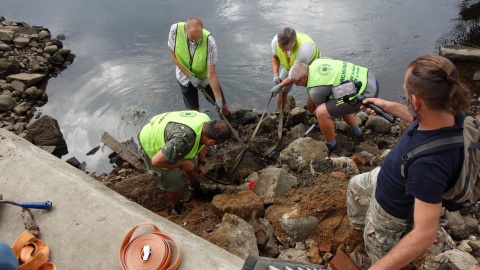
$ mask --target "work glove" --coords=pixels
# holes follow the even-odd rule
[[[274,86],[271,90],[272,97],[273,96],[275,96],[280,92],[281,88],[279,85]]]
[[[193,86],[197,88],[197,86],[198,88],[200,84],[200,80],[194,76],[193,75],[188,78]]]
[[[276,75],[273,77],[273,81],[275,85],[280,84],[282,81],[280,77],[278,76],[280,75]]]
[[[215,109],[216,109],[219,114],[221,110],[221,109],[223,106],[223,100],[221,99],[216,99],[215,102],[215,106],[216,104]]]

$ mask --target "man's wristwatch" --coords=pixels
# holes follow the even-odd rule
[[[205,166],[206,162],[204,161],[199,161],[198,160],[197,165],[200,165]]]

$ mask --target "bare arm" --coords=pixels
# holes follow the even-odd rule
[[[406,121],[409,123],[413,123],[413,117],[409,112],[407,106],[404,105],[396,102],[387,101],[382,99],[376,98],[366,98],[363,102],[364,104],[368,103],[372,103],[380,107],[387,112],[393,114],[393,115]],[[376,114],[373,110],[369,110],[371,114],[376,115]],[[367,107],[363,105],[360,109],[364,109]]]
[[[436,241],[436,232],[439,225],[440,212],[442,205],[441,203],[435,204],[425,203],[415,198],[414,219],[414,229],[404,237],[401,240],[390,252],[375,263],[369,270],[384,269],[400,269],[410,263]]]
[[[291,80],[288,76],[287,78],[283,80],[280,84],[277,85],[281,87],[282,87],[282,88],[292,84],[294,83],[293,80]]]
[[[158,153],[153,156],[152,160],[152,164],[154,167],[163,168],[178,168],[182,169],[185,173],[187,178],[190,180],[195,180],[197,176],[197,174],[194,170],[195,166],[191,160],[181,160],[173,164],[169,163],[165,158],[161,150]]]
[[[274,77],[275,75],[279,75],[280,61],[277,55],[272,54],[271,64]]]
[[[216,73],[215,66],[216,65],[208,65],[208,80],[214,94],[216,100],[217,99],[222,99],[222,95],[221,94],[219,81]]]
[[[173,50],[169,50],[171,51],[172,58],[177,67],[188,77],[192,76],[192,74],[180,64],[176,56],[174,51]]]
[[[202,161],[205,162],[207,150],[208,146],[205,145],[203,149],[199,152],[197,156],[198,158],[199,163]],[[196,170],[200,177],[206,173],[204,165],[202,164],[197,164],[196,169]]]

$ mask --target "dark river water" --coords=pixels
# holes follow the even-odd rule
[[[231,108],[263,110],[267,104],[272,81],[270,41],[282,27],[289,26],[311,36],[321,50],[323,56],[345,60],[370,68],[380,81],[380,97],[401,102],[403,94],[402,88],[404,72],[409,62],[420,55],[431,53],[438,54],[439,45],[454,40],[464,26],[460,15],[461,7],[472,1],[448,0],[362,0],[298,0],[294,1],[278,0],[195,0],[100,0],[1,0],[0,15],[11,21],[22,22],[50,29],[52,35],[65,34],[64,46],[77,56],[74,62],[56,78],[51,78],[47,85],[48,102],[40,111],[58,120],[70,152],[64,159],[74,156],[81,161],[87,161],[87,171],[100,173],[111,170],[107,156],[111,151],[105,146],[94,155],[86,156],[87,151],[101,144],[101,135],[106,131],[122,142],[136,136],[145,122],[135,125],[121,118],[131,115],[130,111],[138,109],[145,110],[146,121],[157,113],[184,109],[181,93],[175,78],[174,66],[167,43],[169,29],[172,24],[193,17],[201,17],[207,30],[212,32],[218,44],[219,58],[216,68],[219,80]],[[306,88],[294,88],[293,93],[298,105],[303,105],[306,100]],[[201,108],[212,108],[202,99]],[[268,110],[272,112],[276,109],[272,101]]]

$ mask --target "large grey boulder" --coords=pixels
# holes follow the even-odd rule
[[[17,104],[15,100],[12,96],[8,95],[0,95],[0,112],[7,112],[13,110]]]
[[[26,46],[30,43],[30,38],[25,36],[17,36],[13,41],[15,45],[15,47],[20,48],[22,48]]]
[[[26,87],[32,86],[33,85],[45,78],[46,74],[38,74],[32,73],[34,74],[26,73],[18,73],[20,74],[16,74],[8,76],[7,77],[7,81],[10,82],[16,80],[20,81],[24,83]]]
[[[444,216],[447,221],[446,228],[450,231],[450,235],[455,239],[463,239],[468,237],[476,231],[478,226],[478,221],[474,218],[462,216],[459,211],[452,212],[446,211]]]
[[[459,45],[447,45],[440,47],[440,55],[450,59],[452,60],[463,61],[480,61],[480,49],[476,48]]]
[[[3,41],[12,42],[14,38],[14,31],[6,29],[0,29],[0,41]]]
[[[297,178],[294,176],[279,168],[270,168],[272,167],[259,171],[259,179],[253,187],[252,191],[262,198],[265,204],[269,204],[273,203],[274,198],[282,196],[289,190],[293,187],[297,185]]]
[[[241,218],[235,215],[226,213],[222,218],[222,222],[218,228],[208,236],[205,238],[210,242],[236,255],[241,258],[246,259],[250,255],[259,255],[256,238],[252,226]]]
[[[328,155],[328,150],[324,142],[313,139],[309,137],[301,138],[294,141],[286,148],[280,152],[279,159],[282,164],[286,164],[290,166],[290,168],[295,169],[300,168],[305,170],[310,170],[310,165],[313,160],[324,160]]]
[[[296,208],[291,211],[284,214],[280,220],[281,226],[286,235],[292,238],[296,241],[303,241],[307,239],[313,231],[317,225],[319,221],[316,217],[312,216],[308,216],[304,217],[300,215],[300,209],[296,207]]]
[[[235,123],[239,125],[244,125],[251,124],[255,123],[255,122],[257,118],[257,114],[250,110],[239,110],[235,112]]]
[[[211,208],[213,212],[220,216],[222,216],[226,213],[234,214],[249,222],[264,216],[265,212],[264,206],[261,198],[250,190],[245,190],[233,195],[223,194],[218,195],[214,197],[211,204]]]
[[[365,124],[365,127],[373,130],[376,132],[385,134],[390,133],[392,126],[392,125],[389,121],[384,118],[380,116],[369,115],[367,120]]]
[[[424,266],[424,269],[428,270],[439,269],[464,270],[469,269],[474,266],[479,262],[473,256],[466,252],[456,249],[452,249],[454,250],[449,250],[442,253],[436,256],[432,257],[428,257]]]
[[[62,133],[60,130],[57,120],[47,115],[45,115],[40,118],[27,126],[27,132],[29,136],[32,140],[32,143],[38,146],[56,146],[55,155],[63,155],[68,153],[68,149]]]

